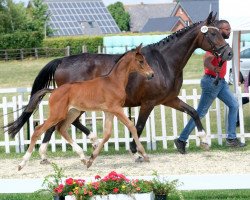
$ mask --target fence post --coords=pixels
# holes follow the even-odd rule
[[[98,48],[98,52],[99,54],[102,53],[101,46],[99,44]]]
[[[82,53],[87,53],[87,47],[88,46],[84,45],[82,47]]]
[[[5,56],[5,61],[8,61],[8,54],[6,49],[4,54]]]
[[[22,61],[24,59],[23,50],[24,49],[20,49],[20,57]]]
[[[38,49],[36,48],[34,49],[35,53],[35,58],[38,59]]]
[[[106,50],[106,46],[103,46],[103,52],[105,55],[107,51]]]
[[[126,44],[125,46],[125,52],[129,51],[128,50],[128,46]]]
[[[66,47],[65,56],[69,56],[70,54],[70,46],[68,46]]]

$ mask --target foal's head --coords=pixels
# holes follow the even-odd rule
[[[124,56],[129,56],[129,58],[127,58],[132,60],[129,63],[130,71],[133,72],[137,72],[141,74],[142,75],[147,77],[147,79],[151,79],[154,75],[154,73],[152,69],[149,65],[144,56],[142,55],[141,50],[142,44],[141,44],[134,50],[129,52]]]

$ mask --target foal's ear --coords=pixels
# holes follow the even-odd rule
[[[141,53],[142,43],[137,47],[136,48],[136,53]]]

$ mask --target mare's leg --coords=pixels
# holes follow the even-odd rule
[[[147,102],[146,104],[142,104],[140,109],[139,116],[137,121],[136,126],[138,136],[139,138],[145,126],[147,120],[150,114],[154,107],[154,105]],[[135,162],[143,162],[143,159],[140,154],[137,153],[137,149],[136,144],[134,138],[132,142],[130,142],[130,149],[133,154],[135,158]]]
[[[80,113],[81,112],[75,109],[71,109],[68,113],[66,119],[61,122],[62,123],[58,124],[57,129],[60,133],[65,139],[72,147],[80,157],[81,161],[85,164],[87,163],[87,161],[84,154],[83,149],[74,141],[73,140],[68,133],[68,131],[67,131],[73,121],[79,116]]]
[[[105,120],[104,133],[102,141],[100,143],[96,149],[95,149],[91,155],[91,156],[87,164],[87,168],[89,168],[92,164],[94,160],[100,153],[104,145],[109,139],[111,135],[113,121],[114,115],[110,113],[106,112],[105,113]]]
[[[41,159],[40,164],[50,164],[49,160],[47,158],[47,150],[48,144],[54,131],[55,131],[55,126],[54,126],[50,128],[45,132],[45,133],[42,143],[39,148],[39,152]]]
[[[18,165],[18,169],[19,171],[26,165],[30,158],[33,150],[35,146],[36,142],[38,139],[42,134],[43,133],[51,127],[55,125],[58,121],[56,121],[48,119],[43,124],[36,127],[34,132],[31,138],[30,144],[23,158],[22,162]]]
[[[117,116],[117,117],[129,130],[130,131],[137,146],[137,150],[141,153],[144,158],[145,161],[149,161],[148,155],[147,155],[143,146],[139,140],[139,139],[136,128],[134,125],[134,123],[128,119],[126,115],[124,113],[122,108],[118,108],[112,112],[113,114]]]
[[[199,137],[201,141],[200,146],[206,150],[209,150],[209,146],[207,142],[206,134],[203,127],[198,114],[196,110],[195,109],[184,102],[177,97],[176,98],[163,104],[164,105],[171,107],[178,110],[182,112],[184,112],[190,115],[193,119],[197,127],[198,131],[198,137]]]

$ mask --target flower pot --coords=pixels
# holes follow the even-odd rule
[[[65,197],[63,196],[53,196],[53,199],[56,200],[65,200]]]
[[[151,191],[151,193],[143,193],[127,194],[118,194],[102,195],[96,195],[90,198],[92,199],[89,200],[143,200],[141,199],[146,200],[152,200],[154,199],[154,195]]]
[[[167,195],[165,194],[155,194],[155,200],[167,200]]]

